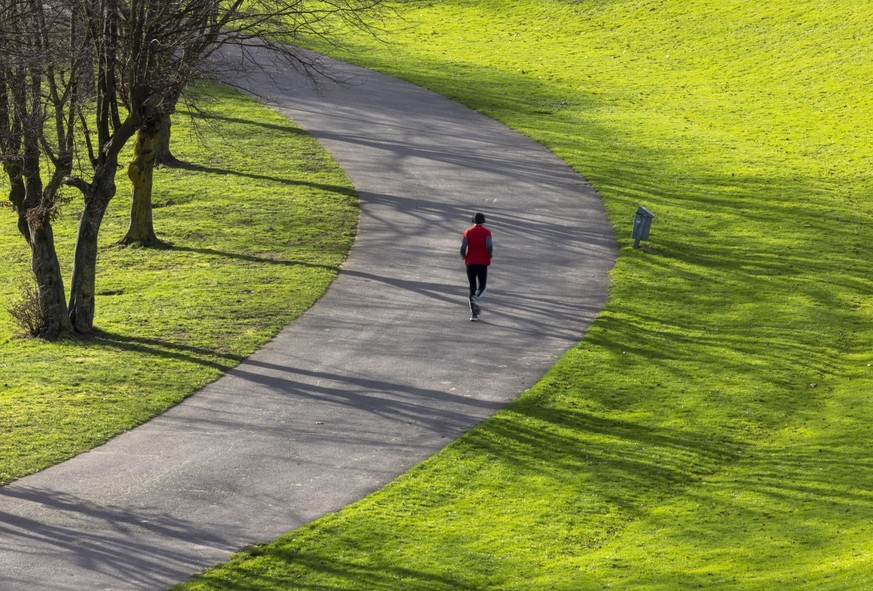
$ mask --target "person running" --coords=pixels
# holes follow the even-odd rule
[[[460,247],[460,254],[464,261],[469,284],[469,299],[471,314],[470,321],[478,321],[480,312],[479,302],[484,296],[486,291],[488,266],[490,265],[493,251],[492,234],[484,225],[486,217],[481,213],[476,213],[472,220],[474,225],[464,231]]]

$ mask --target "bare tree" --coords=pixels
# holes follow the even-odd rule
[[[55,247],[52,221],[61,202],[60,193],[63,181],[72,169],[75,112],[80,99],[79,78],[88,62],[83,42],[66,33],[77,25],[68,15],[47,9],[47,4],[36,0],[0,0],[0,99],[0,160],[10,185],[9,199],[18,217],[18,228],[31,250],[31,266],[37,286],[40,325],[35,332],[50,339],[70,329],[64,287]],[[47,182],[43,178],[42,163],[45,158],[51,171]]]
[[[38,285],[41,316],[47,319],[41,334],[50,338],[70,329],[84,334],[93,331],[99,230],[115,190],[121,150],[135,136],[134,157],[127,174],[145,197],[138,203],[135,189],[131,216],[145,220],[134,239],[155,240],[151,222],[151,175],[156,138],[186,85],[215,50],[226,44],[270,49],[290,66],[313,72],[316,66],[284,43],[303,33],[328,35],[333,22],[361,26],[363,15],[381,6],[379,0],[0,0],[0,162],[10,182],[9,198],[18,217],[18,228],[32,250],[32,269]],[[83,196],[68,303],[64,301],[64,288],[55,251],[51,222],[61,202],[61,190],[64,185],[77,188]],[[86,162],[84,170],[73,171],[73,162]]]
[[[179,0],[173,1],[133,0],[130,7],[139,13],[138,18],[130,20],[129,41],[122,51],[129,52],[127,60],[136,59],[135,55],[144,53],[148,55],[148,73],[139,82],[146,86],[151,97],[150,115],[138,129],[134,139],[133,158],[126,171],[132,184],[130,222],[126,235],[121,242],[127,244],[138,243],[146,246],[160,244],[154,231],[152,215],[152,183],[154,166],[163,130],[168,133],[170,117],[182,92],[199,64],[219,43],[224,29],[238,17],[243,1],[219,2],[212,0]],[[133,88],[122,87],[122,97],[128,110],[135,108]],[[141,44],[133,41],[138,38],[142,39]]]
[[[87,116],[81,111],[79,120],[84,132],[91,166],[86,180],[84,175],[70,177],[64,182],[79,189],[85,199],[77,234],[70,291],[69,314],[73,329],[80,333],[91,333],[95,310],[96,262],[99,231],[107,208],[116,191],[115,179],[121,150],[140,128],[151,124],[160,108],[160,96],[153,93],[150,84],[154,58],[145,28],[149,20],[149,2],[144,0],[67,0],[70,12],[82,19],[94,58],[93,62],[95,99]]]
[[[193,77],[210,74],[202,69],[212,54],[221,47],[229,45],[267,49],[286,65],[315,76],[319,72],[318,63],[297,50],[293,43],[305,36],[334,40],[341,29],[349,27],[372,30],[369,19],[378,14],[383,5],[383,0],[250,0],[246,2],[215,2],[211,0],[189,0],[185,2],[169,2],[177,11],[164,11],[156,14],[147,32],[155,58],[153,90],[162,94],[161,109],[157,119],[137,131],[133,160],[127,169],[132,185],[129,228],[121,243],[149,246],[162,244],[155,233],[152,215],[152,187],[154,166],[159,163],[170,164],[175,162],[170,149],[171,116],[182,92]]]

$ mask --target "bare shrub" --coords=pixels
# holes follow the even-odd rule
[[[26,279],[20,282],[18,296],[11,301],[7,310],[22,330],[22,336],[32,338],[40,337],[45,331],[47,327],[46,318],[40,306],[38,288],[32,280]]]

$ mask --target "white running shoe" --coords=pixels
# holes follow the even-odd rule
[[[480,312],[480,307],[478,303],[478,298],[474,295],[469,297],[471,314],[477,317]]]

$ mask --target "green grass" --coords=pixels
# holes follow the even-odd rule
[[[158,236],[172,244],[170,249],[140,249],[115,246],[126,230],[129,186],[120,172],[118,193],[103,224],[98,262],[96,335],[86,340],[69,339],[54,343],[15,338],[18,329],[4,309],[0,318],[0,485],[90,448],[154,416],[233,367],[314,302],[332,280],[352,243],[358,215],[357,200],[349,180],[316,142],[279,115],[218,86],[210,90],[209,118],[181,111],[174,119],[173,153],[187,164],[180,168],[155,171],[154,216]],[[0,267],[0,301],[16,296],[18,283],[29,273],[29,250],[16,230],[14,213],[1,211],[0,256],[8,263]],[[79,198],[73,196],[54,228],[65,277],[69,277]]]
[[[455,98],[537,139],[589,179],[602,197],[622,248],[607,306],[583,341],[518,401],[382,491],[265,546],[256,547],[179,589],[263,590],[390,589],[414,590],[787,589],[873,589],[873,466],[869,458],[873,400],[873,284],[869,250],[873,241],[873,93],[873,42],[869,2],[664,0],[654,1],[445,0],[403,5],[402,19],[385,23],[387,46],[357,36],[341,56],[397,75]],[[643,250],[631,249],[630,226],[639,203],[655,212],[651,240]]]

